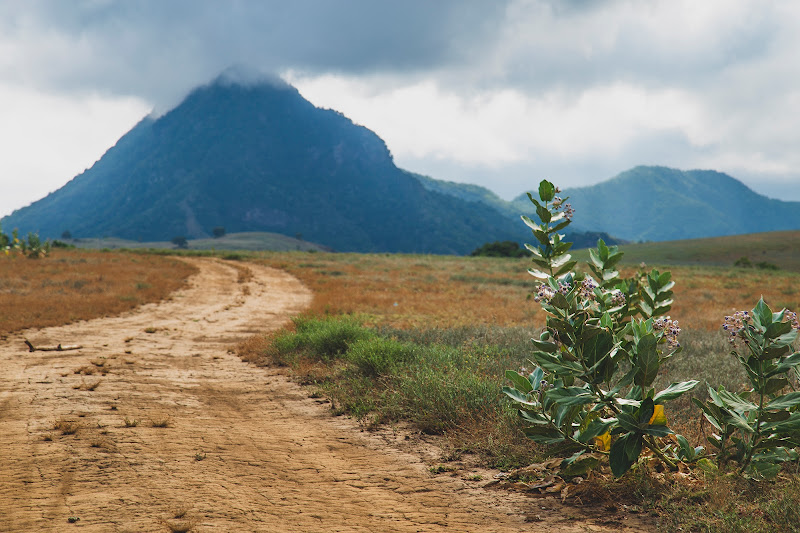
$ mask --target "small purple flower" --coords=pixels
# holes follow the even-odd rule
[[[551,287],[545,283],[539,285],[536,296],[535,295],[534,299],[537,303],[542,301],[549,302],[555,294]]]
[[[579,290],[579,294],[582,298],[591,300],[595,298],[594,290],[597,286],[596,282],[590,277],[586,277],[582,282]]]
[[[672,320],[669,316],[656,319],[653,323],[654,330],[659,331],[663,330],[665,338],[669,347],[672,348],[676,348],[680,346],[677,337],[681,330],[677,320]]]
[[[612,292],[612,298],[611,302],[612,306],[617,307],[625,305],[626,301],[626,297],[624,293],[620,290],[616,290]]]
[[[745,326],[749,321],[751,317],[747,311],[736,311],[732,316],[725,316],[724,322],[722,326],[724,330],[730,333],[729,340],[731,344],[735,343],[737,339],[741,339],[747,344],[747,340],[742,333]]]

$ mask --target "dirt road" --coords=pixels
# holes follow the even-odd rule
[[[251,278],[241,282],[241,267],[217,260],[193,259],[199,270],[187,289],[177,292],[170,301],[147,305],[127,315],[12,335],[0,345],[0,531],[95,531],[100,532],[209,531],[539,531],[545,526],[559,531],[606,531],[600,526],[564,522],[554,529],[548,516],[543,523],[526,523],[523,506],[539,509],[539,501],[478,490],[460,479],[431,475],[422,461],[358,433],[347,419],[335,418],[306,393],[274,371],[247,365],[229,350],[234,343],[254,333],[277,328],[306,306],[311,295],[289,274],[250,264]],[[80,350],[28,353],[23,338],[38,346],[82,344]]]

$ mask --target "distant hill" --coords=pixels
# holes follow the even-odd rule
[[[340,251],[466,254],[488,241],[529,239],[529,231],[517,220],[512,220],[492,205],[429,190],[408,173],[396,167],[384,142],[374,132],[355,124],[336,111],[315,108],[292,87],[280,81],[245,84],[235,83],[225,76],[193,91],[180,105],[159,118],[145,117],[92,167],[55,192],[1,220],[3,227],[37,232],[44,238],[58,238],[67,230],[74,237],[115,237],[138,241],[169,241],[177,236],[207,238],[214,227],[224,226],[229,233],[270,232],[302,238]]]
[[[204,238],[187,240],[186,249],[197,250],[236,250],[259,251],[265,250],[274,251],[300,251],[331,252],[331,249],[317,244],[279,234],[260,232],[231,233],[217,238]],[[122,248],[131,249],[145,248],[162,249],[173,249],[178,247],[171,241],[133,241],[110,237],[106,238],[58,239],[64,242],[80,248],[99,249],[118,249]]]
[[[536,220],[535,208],[526,195],[523,195],[524,201],[516,202],[507,202],[488,189],[477,185],[438,180],[427,176],[409,172],[408,174],[419,180],[424,187],[429,190],[461,199],[465,201],[483,203],[490,206],[506,216],[515,223],[520,224],[520,215],[526,215]],[[566,240],[573,243],[573,248],[581,248],[594,247],[599,239],[603,239],[607,244],[615,244],[621,242],[618,238],[610,235],[606,232],[588,230],[580,224],[572,223],[564,232]],[[533,237],[526,229],[525,242],[532,243]],[[535,192],[538,188],[538,182],[532,184],[531,191]]]
[[[758,194],[727,174],[709,170],[697,170],[683,171],[659,166],[639,166],[593,186],[563,190],[563,196],[569,196],[575,211],[575,219],[623,239],[635,241],[652,241],[675,240],[796,229],[800,229],[800,202],[786,202],[768,198]],[[521,194],[512,203],[520,209],[530,201]]]

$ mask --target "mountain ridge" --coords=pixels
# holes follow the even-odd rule
[[[213,227],[224,226],[229,232],[268,231],[293,235],[343,251],[387,251],[466,254],[489,240],[523,240],[525,230],[486,204],[469,202],[428,190],[395,165],[386,144],[377,135],[335,111],[316,108],[289,85],[244,85],[215,81],[192,91],[180,105],[157,118],[145,117],[90,168],[57,191],[1,220],[4,226],[39,232],[42,237],[59,237],[65,230],[77,237],[112,236],[137,240],[169,240],[176,236],[205,237]]]

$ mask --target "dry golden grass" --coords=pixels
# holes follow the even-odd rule
[[[368,323],[402,328],[419,327],[423,328],[486,325],[509,326],[542,326],[545,316],[539,305],[528,298],[537,281],[526,273],[529,260],[440,256],[328,254],[291,252],[267,254],[261,261],[271,266],[287,270],[306,284],[315,294],[310,312],[318,314],[365,313]],[[714,330],[720,327],[724,316],[737,309],[751,309],[761,296],[776,309],[787,307],[800,310],[800,275],[792,272],[716,267],[694,267],[672,266],[660,270],[670,270],[676,283],[672,318],[677,319],[684,328]],[[632,275],[634,270],[630,267],[623,275]]]
[[[0,337],[11,332],[32,327],[44,327],[65,324],[76,321],[118,314],[144,303],[158,301],[182,286],[195,269],[186,263],[168,257],[122,253],[58,249],[45,258],[35,260],[22,257],[0,255]]]

